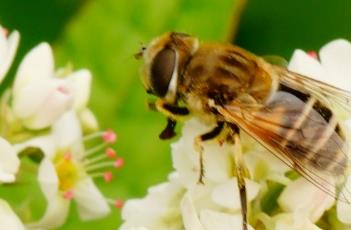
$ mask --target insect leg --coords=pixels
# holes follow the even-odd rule
[[[234,141],[234,157],[236,172],[237,180],[237,184],[239,189],[240,195],[241,209],[243,225],[243,230],[247,230],[248,229],[247,225],[248,221],[247,212],[247,194],[245,180],[245,175],[246,170],[243,157],[242,152],[239,134],[238,132],[235,132],[233,137]]]
[[[167,115],[165,116],[174,120],[179,120],[183,119],[189,115],[190,113],[190,112],[186,107],[182,107],[175,105],[166,103],[166,102],[161,99],[159,99],[155,102],[155,106],[157,110],[165,115]]]
[[[167,124],[163,131],[159,134],[159,138],[163,140],[165,140],[170,139],[176,135],[175,131],[174,130],[176,125],[176,121],[173,120],[169,118],[167,120]]]
[[[199,153],[200,172],[199,176],[198,183],[203,184],[204,184],[203,180],[204,176],[204,172],[203,153],[203,147],[201,144],[202,142],[214,139],[215,138],[222,132],[224,125],[224,123],[222,122],[218,122],[216,127],[215,127],[210,131],[199,136],[195,138],[194,143],[195,150]]]
[[[166,102],[160,99],[159,99],[155,102],[148,102],[148,107],[153,110],[156,110],[166,115],[167,119],[167,124],[163,131],[159,134],[159,138],[163,140],[169,139],[175,136],[176,135],[174,130],[176,125],[176,120],[180,120],[189,115],[189,113],[190,113],[188,109],[184,107],[180,107],[176,105],[166,103]]]

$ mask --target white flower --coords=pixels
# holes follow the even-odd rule
[[[279,197],[278,202],[282,209],[287,212],[298,212],[302,216],[309,218],[313,223],[317,221],[323,215],[325,211],[329,209],[333,206],[335,202],[335,198],[320,189],[305,179],[301,177],[294,181],[289,184],[284,190]],[[306,198],[307,193],[309,198],[307,200]],[[328,185],[324,185],[325,187]]]
[[[6,32],[7,31],[0,26],[0,83],[6,75],[13,61],[18,45],[20,36],[18,32],[16,31],[12,32],[8,37]]]
[[[338,39],[331,42],[322,47],[319,53],[319,57],[320,61],[310,56],[301,50],[296,50],[293,55],[290,61],[289,65],[289,69],[298,73],[308,76],[317,80],[325,82],[329,84],[351,92],[351,43],[346,40],[342,39]]]
[[[320,228],[307,218],[305,215],[298,212],[293,212],[295,213],[288,213],[280,214],[274,217],[275,223],[275,230],[323,230]]]
[[[10,143],[9,143],[4,139],[0,137],[0,184],[3,183],[10,183],[15,181],[15,176],[19,168],[20,162],[18,158],[15,150]]]
[[[167,229],[208,230],[213,229],[239,229],[242,225],[240,197],[236,179],[233,175],[232,161],[231,156],[232,146],[226,145],[221,145],[215,141],[211,141],[203,143],[204,151],[205,179],[205,185],[197,184],[199,173],[199,156],[194,147],[194,138],[198,135],[212,129],[195,119],[192,119],[184,124],[182,135],[178,142],[172,144],[172,153],[174,166],[177,171],[170,175],[169,182],[155,186],[149,189],[148,195],[143,199],[127,201],[122,213],[122,217],[125,221],[120,230],[130,230],[139,227],[156,230]],[[246,180],[248,195],[248,202],[252,201],[257,195],[261,186],[255,182],[250,180]]]
[[[26,229],[21,221],[13,211],[6,201],[0,199],[0,229],[13,230],[24,230]]]
[[[176,175],[170,175],[170,181],[155,186],[148,189],[148,193],[146,197],[142,199],[135,199],[127,201],[122,211],[122,218],[127,221],[120,227],[120,230],[128,230],[141,228],[143,227],[151,230],[164,229],[173,230],[182,229],[182,224],[179,204],[186,190],[175,179]]]
[[[92,179],[97,176],[110,180],[110,173],[107,174],[95,171],[110,167],[120,167],[121,163],[120,159],[114,162],[109,160],[106,154],[92,157],[92,153],[97,151],[106,146],[105,142],[89,150],[84,150],[83,139],[79,122],[75,112],[69,111],[62,116],[53,126],[51,135],[35,138],[24,143],[15,146],[19,151],[28,147],[37,147],[41,149],[45,156],[40,164],[38,172],[38,178],[42,192],[43,192],[48,204],[45,215],[39,221],[28,225],[31,227],[46,227],[55,228],[60,226],[65,222],[69,209],[70,203],[72,199],[76,201],[79,214],[82,220],[89,220],[103,217],[111,211],[107,201],[103,196],[95,185]],[[96,137],[103,137],[107,143],[115,140],[114,134],[108,133],[98,133],[83,138],[87,140]]]
[[[88,70],[82,70],[75,72],[64,78],[57,76],[54,71],[54,61],[52,51],[50,47],[47,43],[41,43],[27,54],[21,64],[17,72],[13,88],[13,109],[15,114],[23,123],[27,128],[34,129],[40,129],[45,128],[51,125],[64,113],[72,108],[76,110],[81,110],[86,106],[90,93],[91,75]]]

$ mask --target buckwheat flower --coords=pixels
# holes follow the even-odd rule
[[[103,217],[110,213],[110,208],[109,203],[113,201],[104,197],[94,183],[93,179],[97,177],[103,178],[107,182],[111,182],[113,173],[108,169],[118,168],[123,166],[123,159],[117,156],[113,149],[107,148],[103,154],[98,154],[111,143],[116,142],[116,135],[111,131],[93,133],[87,136],[82,137],[81,127],[75,112],[69,111],[64,114],[52,127],[52,135],[46,136],[38,137],[21,144],[16,145],[18,151],[30,147],[37,147],[41,149],[45,156],[41,162],[38,171],[38,180],[42,191],[48,203],[46,211],[43,217],[38,221],[27,225],[33,228],[41,227],[46,228],[56,228],[62,225],[65,221],[67,217],[71,201],[74,200],[77,204],[78,211],[79,215],[82,220],[89,220]],[[84,149],[84,142],[94,139],[95,140],[101,139],[100,144],[89,149]]]
[[[351,48],[351,44],[349,41],[342,39],[337,39],[327,44],[320,49],[319,54],[319,60],[312,56],[299,49],[295,51],[289,63],[289,69],[301,74],[308,76],[315,79],[340,88],[351,92]]]
[[[19,41],[20,36],[18,32],[16,31],[12,32],[8,37],[7,30],[0,26],[0,83],[6,75],[12,63],[16,53]]]
[[[33,129],[39,129],[46,128],[53,124],[61,115],[72,108],[78,111],[85,107],[89,98],[91,79],[91,75],[89,71],[84,69],[72,73],[65,77],[59,76],[54,69],[54,61],[52,51],[50,47],[47,43],[41,43],[30,51],[24,58],[17,72],[13,88],[13,109],[15,114],[23,123],[26,128]]]
[[[204,132],[212,128],[195,119],[185,122],[181,137],[176,143],[172,144],[172,149],[173,165],[176,171],[170,175],[169,181],[150,188],[146,197],[142,199],[138,199],[127,201],[122,212],[122,217],[125,221],[120,230],[128,230],[140,227],[157,230],[166,229],[197,229],[201,230],[218,229],[239,229],[242,225],[242,221],[240,199],[239,191],[237,187],[236,177],[233,174],[232,146],[225,144],[221,144],[215,141],[211,141],[203,143],[205,172],[204,184],[198,184],[199,169],[199,155],[194,148],[194,138]],[[248,195],[248,201],[251,202],[257,196],[260,189],[260,184],[248,179],[246,180]]]
[[[309,182],[304,178],[301,177],[290,183],[284,190],[278,198],[278,202],[281,208],[286,212],[291,212],[293,213],[298,212],[302,217],[302,215],[309,219],[313,223],[320,219],[324,212],[332,207],[335,203],[335,198],[320,189],[316,188],[316,186]],[[306,200],[306,193],[311,198]],[[324,186],[325,187],[329,186],[326,183]],[[334,189],[334,188],[330,188],[331,192]]]
[[[5,139],[0,137],[0,184],[3,183],[10,183],[15,181],[15,176],[19,168],[20,162],[17,156],[17,154],[15,150],[11,144],[6,140]]]
[[[1,199],[0,200],[0,229],[13,230],[24,230],[26,229],[21,221],[13,211],[7,202]]]

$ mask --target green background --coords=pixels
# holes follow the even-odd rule
[[[0,0],[0,23],[11,30],[16,29],[21,32],[21,44],[14,66],[6,78],[5,85],[10,84],[18,64],[25,53],[41,41],[48,41],[54,48],[57,67],[64,66],[70,63],[77,69],[85,67],[91,70],[94,76],[90,106],[96,115],[102,128],[112,128],[117,131],[119,138],[118,143],[114,146],[119,154],[125,158],[126,166],[117,172],[113,183],[107,184],[97,180],[100,187],[106,196],[125,199],[144,196],[148,187],[165,180],[171,169],[169,141],[160,141],[157,136],[167,121],[159,114],[149,111],[146,106],[147,97],[142,87],[138,73],[141,63],[133,58],[142,43],[146,43],[156,36],[170,30],[186,32],[196,35],[202,40],[231,41],[260,55],[273,54],[280,55],[288,59],[295,48],[302,48],[306,50],[317,50],[328,41],[340,37],[351,39],[351,1],[345,0],[330,1],[312,0],[287,1],[275,0],[248,0],[245,6],[242,0],[175,0],[171,1],[157,0],[33,0]],[[39,190],[33,177],[23,176],[24,183],[12,190],[11,186],[0,188],[0,195],[9,200],[24,219],[40,216],[44,210],[45,204],[41,195]],[[61,229],[116,229],[121,223],[119,210],[114,210],[112,214],[103,219],[84,223],[80,221],[73,205],[68,221]],[[34,209],[34,213],[29,213],[27,207]],[[18,204],[17,200],[25,200],[25,203]]]

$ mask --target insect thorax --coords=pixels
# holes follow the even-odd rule
[[[190,109],[198,113],[205,112],[211,110],[207,105],[210,98],[218,104],[226,105],[235,104],[263,104],[272,92],[272,79],[260,62],[260,59],[237,47],[230,45],[202,44],[193,56],[186,67],[180,79],[179,91],[182,98],[189,105]]]

